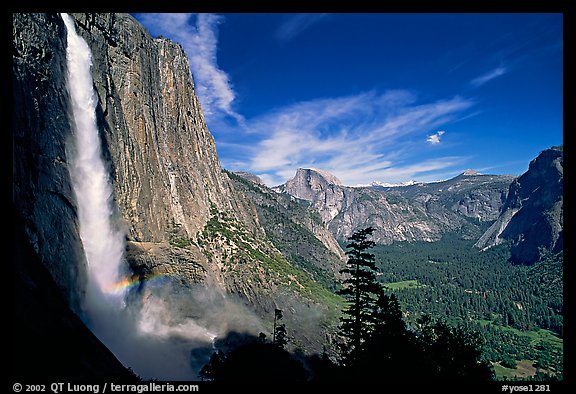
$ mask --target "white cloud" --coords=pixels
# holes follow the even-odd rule
[[[373,180],[402,181],[430,171],[440,170],[454,165],[459,161],[452,157],[441,159],[417,159],[416,141],[422,137],[421,130],[436,127],[455,119],[473,105],[472,101],[458,97],[415,106],[415,95],[405,91],[392,91],[379,95],[373,92],[337,98],[312,100],[285,107],[249,122],[248,127],[259,138],[247,156],[248,170],[259,174],[265,174],[264,178],[269,185],[281,183],[292,177],[297,167],[316,167],[332,173],[349,185],[367,183]],[[433,135],[439,140],[444,131],[440,131]],[[410,165],[400,165],[411,157]]]
[[[469,83],[475,87],[479,87],[492,80],[503,75],[508,72],[508,69],[502,66],[500,66],[474,79]]]
[[[279,184],[292,177],[298,167],[316,167],[333,173],[347,185],[365,184],[375,180],[394,182],[437,176],[438,171],[445,171],[463,160],[456,157],[434,158],[419,156],[423,130],[436,129],[451,121],[468,116],[468,110],[473,104],[473,100],[457,97],[417,105],[417,97],[413,92],[402,90],[389,91],[382,94],[372,91],[348,96],[311,100],[276,109],[250,120],[246,120],[232,108],[236,95],[228,75],[217,66],[218,25],[224,21],[222,17],[210,14],[139,14],[138,18],[152,33],[167,36],[182,45],[189,59],[198,94],[208,121],[216,124],[230,116],[239,123],[227,141],[218,141],[219,148],[230,152],[230,164],[233,170],[246,170],[256,173],[269,185]],[[324,14],[298,14],[287,20],[276,32],[279,40],[290,40],[323,18]],[[443,133],[427,136],[429,143],[438,143]],[[486,83],[488,76],[484,76],[484,80],[476,83]]]
[[[297,14],[292,16],[285,22],[279,26],[276,32],[276,37],[281,40],[286,41],[290,40],[300,34],[314,24],[318,22],[324,18],[328,14]]]
[[[445,131],[441,130],[439,131],[438,131],[434,134],[428,136],[426,140],[429,143],[433,145],[439,144],[441,136],[445,134]]]
[[[240,123],[244,121],[243,117],[231,108],[236,96],[228,74],[219,68],[217,61],[218,25],[223,21],[223,17],[212,14],[177,14],[161,13],[159,14],[137,14],[139,21],[149,29],[152,34],[161,35],[168,37],[182,45],[187,55],[196,86],[196,90],[203,108],[203,112],[208,119],[225,115],[231,116]],[[193,25],[194,16],[197,22]]]

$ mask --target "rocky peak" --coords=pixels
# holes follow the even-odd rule
[[[315,168],[310,168],[308,169],[300,169],[297,171],[304,170],[302,171],[307,171],[323,178],[326,183],[342,186],[343,185],[341,181],[334,175],[326,171]]]
[[[537,261],[539,257],[539,248],[543,247],[547,250],[557,252],[563,249],[563,150],[561,146],[544,150],[530,163],[528,171],[512,182],[509,189],[508,195],[497,220],[482,236],[475,246],[485,249],[499,244],[506,240],[511,243],[512,260],[517,263],[524,264],[531,264]]]
[[[328,172],[316,169],[311,169],[299,168],[293,178],[289,180],[284,184],[273,189],[280,192],[285,192],[297,198],[308,201],[317,208],[324,223],[330,222],[341,210],[344,199],[344,190],[346,189],[338,178]]]
[[[299,168],[293,178],[289,180],[283,185],[279,187],[280,190],[289,193],[295,197],[309,201],[312,201],[316,199],[317,194],[329,190],[334,190],[343,185],[342,182],[335,176],[325,171],[309,168]]]
[[[439,239],[444,232],[456,231],[469,238],[477,238],[482,234],[480,228],[482,223],[495,220],[506,197],[506,193],[513,177],[493,175],[482,175],[471,171],[446,181],[427,183],[408,182],[402,185],[381,184],[377,186],[365,187],[352,187],[344,186],[330,174],[312,169],[299,169],[295,177],[275,189],[309,202],[312,207],[318,211],[322,219],[337,239],[344,240],[359,228],[371,226],[377,229],[373,236],[375,242],[387,244],[399,240],[420,240],[431,241]]]

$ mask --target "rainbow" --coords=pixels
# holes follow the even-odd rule
[[[133,275],[130,277],[125,277],[118,281],[114,283],[108,285],[104,287],[103,291],[108,294],[118,294],[126,292],[131,289],[140,287],[145,284],[149,284],[153,285],[162,283],[172,278],[170,276],[164,273],[153,273],[143,276]]]

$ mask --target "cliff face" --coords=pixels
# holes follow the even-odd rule
[[[210,218],[210,202],[221,210],[230,212],[249,227],[258,228],[252,210],[235,193],[229,179],[221,170],[213,137],[207,128],[184,51],[180,45],[165,39],[153,39],[141,25],[129,15],[109,14],[74,14],[81,35],[87,40],[93,55],[93,76],[101,108],[100,119],[113,169],[116,199],[123,217],[127,220],[131,240],[137,241],[159,242],[168,240],[171,220],[180,225],[187,236],[194,239]]]
[[[25,381],[33,378],[48,381],[54,380],[67,381],[81,381],[113,379],[119,382],[138,383],[136,376],[124,367],[118,360],[83,323],[79,317],[70,310],[68,301],[64,297],[47,270],[29,243],[20,216],[16,214],[12,216],[12,283],[13,299],[11,319],[12,328],[10,344],[12,350],[10,362],[11,376],[15,381]]]
[[[254,175],[247,173],[234,173],[230,175],[236,188],[249,198],[256,207],[259,220],[265,230],[268,237],[274,244],[291,263],[312,274],[316,281],[332,285],[335,278],[340,276],[339,272],[344,266],[345,254],[324,224],[317,211],[310,209],[307,204],[286,194],[277,193],[267,187]]]
[[[513,182],[510,186],[507,198],[498,219],[482,236],[475,245],[480,248],[488,248],[506,241],[510,242],[512,259],[515,263],[524,264],[531,264],[539,260],[539,248],[556,253],[563,250],[563,147],[558,147],[545,150],[530,163],[528,171]]]
[[[497,176],[466,173],[447,181],[396,187],[343,187],[336,178],[311,169],[299,169],[295,177],[276,189],[307,201],[319,212],[323,220],[338,240],[347,239],[355,230],[372,225],[376,229],[372,238],[378,243],[388,244],[394,241],[416,240],[433,241],[438,240],[444,232],[456,231],[473,240],[481,235],[483,226],[497,218],[500,208],[505,200],[508,187],[513,178],[509,176]]]
[[[312,202],[313,206],[318,210],[324,222],[329,223],[342,209],[349,194],[348,188],[344,188],[339,180],[331,174],[324,173],[314,169],[305,169],[299,168],[292,179],[288,180],[285,185],[280,186],[279,190],[301,199]]]
[[[14,208],[21,218],[27,240],[32,246],[42,264],[47,267],[58,287],[75,310],[79,310],[81,295],[78,290],[85,277],[85,260],[79,235],[76,217],[76,209],[67,162],[66,144],[71,134],[71,126],[67,115],[69,99],[66,86],[66,29],[58,15],[31,14],[13,14],[13,72],[12,76],[13,102],[13,193],[12,197]]]
[[[153,39],[138,22],[129,15],[107,14],[74,14],[81,35],[85,37],[93,53],[93,76],[101,108],[99,116],[114,177],[114,188],[118,207],[129,228],[129,258],[132,265],[180,277],[189,283],[203,282],[225,293],[236,294],[262,316],[267,314],[296,290],[285,290],[302,281],[295,280],[288,260],[268,238],[260,222],[256,207],[244,194],[238,191],[220,165],[213,137],[207,128],[184,51],[180,45],[162,38]],[[301,286],[296,293],[296,302],[307,297]]]
[[[78,33],[84,37],[91,49],[93,58],[92,74],[98,97],[97,120],[105,158],[113,184],[117,225],[125,227],[127,242],[126,258],[134,273],[141,275],[160,273],[177,279],[185,286],[202,283],[219,293],[240,300],[264,319],[273,319],[275,307],[285,309],[286,323],[300,326],[310,313],[322,321],[330,315],[325,327],[333,323],[339,299],[313,280],[313,275],[294,266],[270,240],[260,222],[257,209],[250,199],[236,189],[227,174],[221,169],[213,139],[206,126],[186,57],[180,45],[161,38],[153,39],[133,17],[119,14],[72,14]],[[13,22],[13,82],[14,114],[13,199],[15,210],[22,218],[27,240],[77,313],[81,314],[82,291],[86,273],[84,253],[78,231],[77,208],[74,200],[68,166],[67,146],[72,134],[66,76],[66,29],[59,15],[15,14]],[[315,332],[300,340],[308,350],[319,344],[322,336],[316,323]]]
[[[79,31],[87,41],[93,53],[93,77],[99,100],[98,117],[103,149],[112,175],[119,225],[126,227],[130,247],[135,248],[137,256],[140,242],[169,243],[176,227],[179,232],[178,237],[194,241],[211,217],[210,207],[215,206],[219,211],[228,212],[259,238],[264,236],[253,207],[234,190],[228,177],[221,170],[213,139],[206,126],[184,52],[178,44],[162,39],[152,39],[137,21],[128,15],[106,14],[74,14]],[[13,199],[16,209],[23,217],[28,238],[60,287],[77,310],[82,294],[78,290],[83,282],[85,267],[67,161],[67,145],[72,132],[69,119],[69,99],[66,86],[66,30],[59,15],[15,14],[13,26],[14,46],[14,65],[13,82],[14,114]],[[189,257],[209,271],[210,265],[204,254],[197,251]],[[174,260],[170,248],[161,249],[161,259]],[[189,276],[190,281],[197,281],[198,277]]]

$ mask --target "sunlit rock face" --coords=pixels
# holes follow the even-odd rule
[[[540,155],[531,162],[528,170],[511,184],[508,195],[497,221],[482,235],[476,246],[482,248],[488,248],[499,244],[505,241],[510,242],[512,259],[517,264],[532,264],[540,258],[540,249],[556,253],[563,250],[563,147],[555,147],[542,151]]]
[[[247,196],[237,190],[219,162],[213,137],[207,128],[186,57],[180,44],[161,38],[152,38],[132,16],[123,14],[70,14],[78,34],[86,40],[92,56],[91,71],[96,98],[95,114],[102,159],[112,188],[110,205],[112,225],[125,234],[124,273],[128,276],[110,286],[133,283],[135,278],[165,277],[185,291],[199,286],[240,305],[259,319],[273,319],[275,308],[284,308],[287,323],[302,327],[304,319],[311,328],[298,339],[304,348],[320,351],[325,328],[334,324],[336,303],[327,307],[321,301],[328,290],[319,288],[311,274],[293,267],[292,257],[283,255],[270,239],[260,222],[256,208]],[[71,174],[73,137],[72,105],[67,85],[66,47],[67,31],[60,14],[13,14],[13,86],[14,110],[13,203],[16,212],[21,216],[26,237],[75,312],[83,314],[82,304],[86,299],[87,265],[80,232],[79,207],[73,191]],[[323,250],[309,255],[329,254],[327,247],[337,251],[334,261],[341,262],[342,252],[327,232],[315,227],[312,237],[329,237],[311,246]],[[238,328],[228,321],[226,330]],[[206,306],[203,313],[216,313]],[[337,271],[332,267],[324,271],[331,273]]]
[[[319,212],[323,220],[337,239],[344,240],[358,229],[370,226],[376,228],[372,238],[378,243],[388,244],[395,241],[434,241],[439,239],[443,233],[454,231],[469,239],[477,239],[482,233],[487,224],[497,218],[508,191],[508,187],[514,178],[510,176],[494,175],[483,175],[469,171],[447,181],[428,183],[415,183],[403,186],[386,186],[352,187],[343,186],[337,178],[325,172],[312,169],[298,169],[295,177],[275,189],[306,201]]]
[[[186,56],[181,46],[167,39],[153,38],[132,16],[119,14],[74,14],[78,24],[78,30],[91,47],[94,59],[93,76],[100,103],[100,120],[113,169],[116,199],[126,221],[131,239],[136,241],[157,242],[166,241],[172,219],[179,224],[189,237],[194,238],[203,228],[210,216],[210,203],[215,204],[218,209],[232,213],[249,226],[256,227],[250,208],[238,200],[227,176],[221,170],[214,141],[206,125]]]

